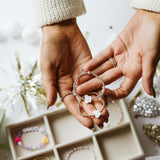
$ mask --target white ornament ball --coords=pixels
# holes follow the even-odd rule
[[[14,20],[10,21],[6,24],[5,30],[6,29],[7,34],[14,38],[16,38],[20,37],[21,31],[21,26],[19,22],[17,21],[12,21]]]
[[[36,43],[40,42],[40,33],[38,29],[32,28],[26,27],[28,28],[24,28],[21,34],[21,36],[23,40],[28,42],[29,43]]]
[[[7,37],[4,33],[4,31],[3,33],[1,29],[0,32],[0,42],[4,42],[7,38]]]

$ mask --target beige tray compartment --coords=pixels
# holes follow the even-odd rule
[[[56,160],[56,159],[53,152],[51,151],[43,154],[39,154],[38,156],[35,156],[31,158],[25,159],[28,160],[32,160],[37,157],[43,157],[44,156],[50,158],[50,160]],[[19,160],[21,160],[20,158]]]
[[[120,119],[120,108],[121,108],[123,112],[123,121],[120,123],[123,124],[129,122],[129,118],[127,113],[126,111],[126,107],[124,103],[123,102],[123,105],[121,101],[116,101],[116,103],[121,107],[119,108],[118,106],[112,103],[111,102],[110,100],[107,106],[107,109],[109,113],[109,117],[108,122],[109,120],[109,127],[107,128],[112,128],[116,126]],[[98,126],[97,129],[98,130],[99,130]]]
[[[109,116],[110,114],[109,119],[109,123],[111,124],[111,128],[112,127],[117,125],[117,121],[118,123],[120,119],[120,108],[116,105],[110,102],[107,107],[107,108],[109,112]],[[121,105],[123,104],[119,101],[116,101],[116,103],[120,106],[122,110],[124,115],[123,118],[122,124],[129,121],[128,116],[126,116],[125,108],[126,109],[125,107],[127,106]]]
[[[14,159],[17,159],[26,156],[30,156],[38,154],[42,150],[44,152],[52,148],[52,146],[51,142],[48,143],[44,149],[41,149],[32,151],[24,149],[20,147],[16,144],[15,144],[14,140],[17,135],[18,132],[24,128],[29,127],[36,126],[40,126],[44,128],[48,135],[48,129],[45,124],[44,121],[43,117],[40,117],[33,120],[30,120],[26,122],[23,122],[17,125],[16,124],[8,127],[9,139],[11,145],[13,156],[14,154]],[[22,134],[23,143],[27,146],[34,146],[39,145],[43,137],[44,136],[40,133],[36,132],[30,132],[26,134]]]
[[[57,114],[53,116],[51,115],[48,117],[50,125],[55,142],[55,144],[58,144],[65,143],[79,139],[85,138],[87,136],[91,135],[92,131],[86,128],[79,123],[68,111],[64,111],[64,112]]]
[[[91,147],[96,154],[95,149],[95,147],[93,141],[92,142],[92,137],[89,138],[84,140],[83,141],[72,144],[67,144],[69,145],[64,147],[58,148],[58,151],[60,156],[60,160],[66,160],[67,153],[72,149],[76,147],[84,146]],[[88,150],[80,150],[75,152],[71,155],[70,160],[83,160],[81,159],[87,160],[91,160],[92,158],[92,152]],[[95,160],[99,160],[98,158]],[[97,158],[97,155],[96,156]]]
[[[97,135],[97,140],[101,150],[103,157],[104,160],[131,160],[136,159],[140,157],[142,157],[142,153],[138,146],[135,138],[131,131],[130,125],[125,126],[124,124],[124,126],[112,132],[100,133],[102,134]]]

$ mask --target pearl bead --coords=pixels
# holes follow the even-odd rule
[[[41,126],[39,129],[39,133],[40,131],[41,133],[45,131]]]
[[[19,140],[18,145],[20,145],[21,147],[22,143],[21,140],[20,142]]]
[[[97,119],[98,118],[101,116],[101,112],[98,110],[94,111],[93,112],[93,113]]]
[[[85,103],[87,104],[92,102],[91,96],[85,95]]]
[[[148,97],[144,97],[140,98],[138,97],[136,100],[134,105],[133,106],[133,111],[136,115],[140,115],[146,117],[153,117],[158,115],[160,110],[159,109],[159,105],[157,101],[153,99]]]

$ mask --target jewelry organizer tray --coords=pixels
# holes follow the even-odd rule
[[[94,131],[93,131],[83,126],[69,113],[67,109],[62,109],[36,117],[20,123],[14,124],[7,126],[8,135],[12,153],[14,160],[32,160],[36,157],[40,156],[44,156],[48,157],[52,160],[66,160],[67,153],[73,148],[83,146],[91,147],[95,153],[96,157],[96,160],[144,160],[144,153],[139,142],[136,132],[132,123],[125,104],[123,100],[117,100],[123,111],[124,116],[121,124],[117,125],[116,122],[119,121],[119,109],[114,105],[110,103],[108,104],[108,108],[110,115],[109,122],[110,120],[110,127],[101,129],[97,127]],[[34,126],[40,126],[44,128],[47,133],[49,138],[49,142],[45,148],[33,151],[24,149],[15,144],[14,140],[17,134],[17,132],[27,127],[31,127]],[[69,160],[88,160],[92,159],[90,152],[86,150],[79,150],[72,155]],[[38,135],[32,132],[23,135],[23,140],[25,144],[30,145],[34,145],[32,144],[37,143],[42,139]]]

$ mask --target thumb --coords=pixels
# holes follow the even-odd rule
[[[152,53],[154,52],[150,52],[146,54],[142,57],[142,81],[144,90],[150,95],[154,96],[153,97],[157,96],[155,94],[155,90],[153,86],[153,79],[156,69],[157,64],[159,60],[160,59],[156,58],[156,54]]]
[[[47,96],[47,109],[54,104],[57,98],[57,94],[56,83],[56,73],[55,69],[54,69],[51,67],[47,67],[43,66],[45,67],[41,67],[41,69],[43,80],[44,89],[45,89]]]

